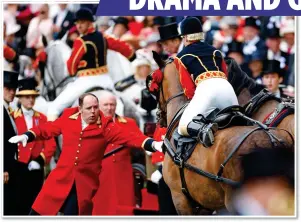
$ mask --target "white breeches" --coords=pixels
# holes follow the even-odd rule
[[[196,89],[193,97],[189,104],[185,110],[180,120],[178,131],[180,135],[188,135],[187,130],[187,126],[192,119],[199,114],[201,114],[206,117],[208,115],[216,108],[223,109],[229,106],[238,105],[237,95],[236,97],[234,90],[231,85],[226,79],[218,78],[213,78],[205,80],[198,85]]]
[[[73,82],[69,83],[64,91],[60,93],[58,97],[52,102],[48,109],[48,113],[47,114],[48,118],[50,117],[57,116],[66,108],[71,106],[74,102],[77,99],[84,93],[88,90],[95,87],[100,87],[112,89],[114,88],[114,84],[109,74],[100,74],[102,75],[94,76],[89,76],[79,77]]]

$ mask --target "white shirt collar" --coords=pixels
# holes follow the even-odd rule
[[[86,128],[89,124],[87,124],[83,119],[81,115],[81,120],[82,130]]]
[[[274,93],[273,93],[275,97],[280,98],[281,98],[281,94],[279,89]]]
[[[32,117],[34,113],[33,109],[27,110],[29,109],[27,109],[22,105],[21,104],[22,113],[26,116],[31,116]]]

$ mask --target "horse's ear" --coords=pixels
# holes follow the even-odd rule
[[[48,43],[46,38],[45,35],[42,35],[42,42],[45,48],[47,47]]]
[[[165,65],[164,61],[163,61],[158,53],[154,51],[152,51],[153,55],[153,57],[155,61],[159,67],[160,69],[164,67]]]

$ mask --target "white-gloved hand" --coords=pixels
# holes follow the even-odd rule
[[[162,149],[163,141],[157,142],[158,141],[154,141],[152,144],[152,147],[157,151],[162,152]]]
[[[29,171],[36,170],[37,170],[41,169],[41,167],[39,163],[33,160],[28,164],[28,169]]]
[[[20,135],[11,137],[8,141],[11,143],[19,143],[21,142],[24,148],[27,144],[28,138],[28,136],[24,134]]]
[[[151,181],[154,183],[158,184],[160,179],[162,178],[162,175],[159,170],[156,170],[151,176]]]

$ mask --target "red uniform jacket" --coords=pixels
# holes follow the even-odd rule
[[[78,69],[82,69],[87,70],[83,75],[93,75],[94,71],[99,73],[102,72],[107,72],[106,63],[106,59],[107,49],[110,49],[119,52],[131,61],[135,58],[134,50],[127,42],[121,41],[110,36],[104,36],[96,31],[95,32],[95,28],[90,28],[87,34],[81,37],[78,37],[74,42],[72,52],[70,57],[67,62],[67,66],[69,74],[73,76],[77,73]],[[93,48],[89,47],[93,44]],[[88,63],[93,63],[92,66]],[[96,64],[94,64],[96,58]],[[91,57],[88,56],[91,55]]]
[[[99,175],[101,168],[101,161],[108,143],[124,144],[131,147],[141,147],[151,150],[151,144],[153,140],[143,135],[133,134],[121,129],[109,118],[105,118],[102,113],[97,123],[88,125],[83,131],[82,126],[81,116],[77,108],[65,109],[62,116],[55,121],[44,124],[32,129],[27,133],[30,142],[33,138],[48,139],[54,136],[63,135],[63,145],[61,154],[56,167],[49,175],[34,203],[32,207],[37,212],[42,215],[56,215],[60,209],[68,195],[74,183],[76,186],[79,212],[79,215],[91,215],[92,211],[92,199],[98,189],[99,183]]]
[[[44,141],[33,141],[29,143],[24,148],[22,144],[19,144],[18,149],[18,161],[25,163],[29,163],[29,161],[35,159],[41,155],[43,159],[45,164],[49,163],[51,158],[54,154],[56,149],[56,145],[55,141],[52,137],[51,139]],[[13,115],[17,129],[19,134],[22,134],[28,130],[26,125],[25,118],[22,112],[22,109],[17,109],[13,114]],[[41,113],[34,111],[34,114],[32,118],[33,123],[33,127],[39,126],[39,125],[47,122],[47,117]]]
[[[125,209],[129,207],[135,208],[135,198],[133,178],[133,171],[131,163],[130,149],[133,147],[126,147],[120,151],[104,159],[103,158],[101,172],[99,177],[99,181],[100,185],[96,194],[93,200],[93,215],[126,215],[123,213],[128,212]],[[115,123],[122,128],[128,131],[133,132],[138,135],[142,133],[133,119],[124,117],[117,117]],[[115,149],[120,146],[120,144],[112,143],[106,147],[106,153],[111,151]]]
[[[4,45],[3,49],[3,53],[4,57],[7,61],[11,62],[15,60],[17,55],[15,51],[10,47],[6,45]]]

